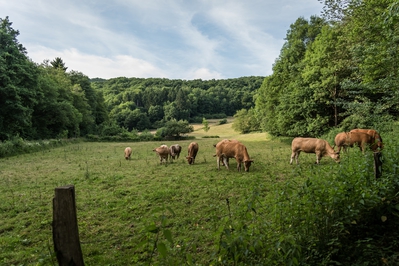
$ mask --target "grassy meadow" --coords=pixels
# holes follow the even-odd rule
[[[251,242],[250,253],[262,248],[252,237],[264,236],[258,242],[267,245],[268,241],[278,240],[279,246],[276,252],[284,252],[284,243],[291,248],[291,253],[295,253],[295,244],[290,242],[291,233],[284,240],[279,240],[297,221],[302,212],[311,217],[316,209],[295,209],[292,214],[284,215],[284,210],[298,208],[290,206],[293,191],[304,188],[310,177],[318,176],[327,181],[336,178],[340,172],[353,172],[363,171],[367,181],[372,179],[371,156],[366,163],[348,164],[349,160],[364,160],[365,156],[354,150],[343,156],[341,164],[336,164],[330,157],[322,158],[320,166],[314,165],[315,154],[303,154],[299,157],[300,165],[290,165],[290,141],[276,140],[264,133],[240,135],[231,129],[231,121],[221,126],[211,120],[209,132],[204,132],[201,125],[195,125],[194,140],[154,142],[116,143],[102,143],[82,142],[39,152],[0,159],[0,265],[57,265],[52,242],[52,201],[56,187],[72,184],[75,188],[80,241],[86,265],[186,265],[235,264],[221,259],[234,254],[232,242],[243,239],[241,246],[251,237]],[[246,145],[250,156],[255,161],[248,172],[237,172],[235,159],[230,159],[230,170],[223,168],[217,171],[213,145],[223,138],[238,139]],[[161,165],[153,149],[162,144],[170,145],[179,143],[183,148],[180,158],[170,163]],[[199,151],[194,165],[188,165],[185,159],[188,145],[192,141],[199,143]],[[123,151],[128,146],[133,148],[132,160],[124,160]],[[235,227],[236,233],[243,232],[240,238],[232,239]],[[258,258],[260,264],[268,259],[269,254]],[[312,231],[313,222],[309,222],[305,230]],[[203,138],[203,136],[219,136],[219,138]],[[322,196],[314,194],[314,199]]]

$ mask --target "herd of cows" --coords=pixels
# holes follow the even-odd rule
[[[315,138],[306,138],[298,137],[293,139],[291,147],[292,151],[290,165],[295,158],[297,165],[300,152],[311,153],[316,153],[316,164],[319,164],[322,156],[329,156],[337,162],[340,162],[340,152],[342,147],[344,151],[349,147],[358,146],[363,153],[368,145],[372,151],[377,152],[381,151],[383,147],[382,139],[380,135],[376,130],[370,129],[354,129],[349,132],[338,133],[335,138],[333,148],[326,140]],[[220,170],[220,164],[224,165],[229,170],[229,158],[235,158],[237,165],[237,170],[241,172],[241,165],[244,164],[244,169],[247,173],[251,165],[254,161],[250,158],[246,147],[240,142],[236,140],[231,140],[225,139],[214,145],[217,153],[212,156],[217,157],[217,166]],[[172,146],[162,145],[154,149],[160,160],[160,163],[167,162],[169,158],[174,159],[178,159],[180,155],[182,148],[178,143]],[[188,153],[186,157],[188,164],[194,164],[199,148],[198,143],[192,141],[188,147]],[[132,149],[128,146],[123,153],[126,160],[131,159]],[[339,149],[335,151],[335,146]]]
[[[380,152],[383,148],[383,144],[382,139],[380,135],[376,130],[372,129],[354,129],[349,132],[342,132],[337,134],[334,140],[334,145],[332,148],[326,140],[314,138],[295,138],[292,142],[292,153],[290,163],[291,165],[294,159],[298,165],[298,158],[301,151],[308,153],[316,153],[316,164],[319,164],[322,157],[325,156],[329,156],[337,162],[340,162],[340,152],[342,147],[346,151],[347,147],[352,147],[355,145],[357,145],[363,153],[368,145],[373,152]],[[335,146],[337,146],[339,150],[335,151]]]

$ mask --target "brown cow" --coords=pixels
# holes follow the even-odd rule
[[[178,159],[181,152],[182,147],[178,144],[177,144],[170,146],[170,157],[173,159]]]
[[[166,164],[167,163],[169,154],[169,149],[167,145],[162,145],[159,147],[152,150],[155,151],[159,157],[160,159],[160,163],[161,165],[164,159]]]
[[[186,158],[188,162],[189,165],[194,164],[197,153],[199,149],[199,147],[197,143],[196,142],[192,142],[189,144],[188,151],[188,156],[186,156]]]
[[[339,152],[335,152],[335,151],[326,140],[314,138],[304,138],[298,137],[293,139],[292,144],[292,153],[291,157],[290,164],[292,164],[294,157],[298,165],[298,158],[301,151],[308,153],[316,153],[316,164],[319,164],[322,157],[328,155],[337,162],[341,161],[340,160]]]
[[[130,147],[126,147],[124,151],[124,156],[126,160],[129,160],[131,158],[132,150]]]
[[[244,168],[247,173],[251,165],[254,161],[250,159],[247,149],[243,144],[236,140],[229,140],[225,139],[216,144],[216,153],[217,161],[217,166],[220,171],[220,160],[222,160],[227,169],[229,169],[228,158],[235,158],[237,163],[237,170],[241,172],[241,163],[244,163]]]
[[[341,149],[343,146],[345,151],[347,147],[353,147],[355,144],[359,146],[360,149],[363,153],[365,150],[367,145],[372,145],[370,146],[376,150],[377,146],[372,136],[365,133],[359,132],[342,132],[337,134],[334,141],[335,143],[334,147],[337,146],[338,148],[338,153]]]
[[[380,135],[376,130],[372,129],[353,129],[349,132],[358,132],[365,133],[373,137],[371,148],[373,151],[382,150],[383,148],[383,141]]]

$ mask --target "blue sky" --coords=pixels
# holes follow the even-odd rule
[[[96,0],[0,0],[0,19],[8,16],[13,28],[21,33],[17,39],[27,49],[28,55],[34,62],[38,63],[58,57],[62,58],[69,70],[79,71],[91,78],[99,77],[105,79],[119,77],[162,78],[191,80],[200,78],[204,80],[234,78],[246,76],[266,76],[272,74],[272,66],[279,54],[289,27],[299,16],[309,20],[311,15],[320,15],[323,5],[317,0],[224,0],[110,0],[106,1]]]

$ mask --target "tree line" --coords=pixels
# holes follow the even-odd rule
[[[299,17],[287,30],[286,40],[273,67],[273,74],[266,78],[258,92],[254,114],[263,130],[278,136],[320,136],[334,127],[346,130],[357,127],[373,127],[378,128],[390,126],[393,120],[397,120],[399,108],[398,72],[399,52],[399,2],[394,0],[372,0],[368,1],[346,0],[325,0],[322,17],[312,16],[309,21]]]
[[[387,128],[398,117],[399,107],[398,73],[399,51],[399,2],[392,0],[372,0],[368,1],[348,0],[321,0],[324,4],[323,13],[319,16],[312,16],[309,20],[299,17],[288,29],[284,44],[273,66],[273,73],[266,77],[245,77],[221,80],[172,80],[161,78],[130,78],[120,77],[107,80],[99,78],[90,79],[79,71],[69,71],[60,57],[37,65],[28,58],[26,49],[17,40],[19,32],[13,29],[8,18],[0,19],[0,140],[7,140],[14,136],[32,139],[84,136],[88,134],[116,134],[129,131],[161,128],[181,121],[202,123],[203,118],[222,118],[235,115],[234,129],[243,133],[261,130],[276,136],[319,136],[334,128],[345,130],[357,127]]]
[[[233,115],[238,109],[254,107],[253,97],[263,81],[264,77],[246,77],[222,80],[174,80],[155,78],[146,79],[121,77],[107,80],[99,78],[90,79],[82,73],[74,70],[67,72],[67,68],[61,58],[56,58],[52,61],[46,60],[39,64],[32,61],[27,55],[27,51],[18,41],[19,31],[12,28],[12,22],[7,18],[0,20],[0,141],[9,140],[16,137],[28,139],[70,138],[96,134],[105,135],[113,135],[140,130],[162,128],[161,136],[169,134],[177,136],[190,130],[188,122],[202,122],[202,118],[222,118]]]
[[[254,96],[264,80],[264,77],[253,76],[230,79],[216,80],[181,80],[177,79],[173,80],[158,78],[130,78],[120,77],[107,80],[96,79],[92,80],[92,84],[96,91],[100,91],[104,96],[105,102],[110,119],[116,122],[118,126],[126,128],[130,131],[134,129],[141,130],[152,128],[160,128],[168,121],[173,119],[199,123],[203,122],[203,118],[224,118],[227,116],[232,116],[239,110],[254,107]]]

